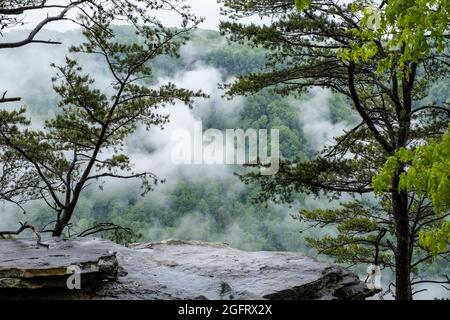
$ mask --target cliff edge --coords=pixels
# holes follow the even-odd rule
[[[49,247],[36,247],[34,240],[0,240],[0,298],[18,299],[199,299],[229,300],[238,299],[250,300],[257,299],[329,299],[352,300],[364,299],[374,294],[356,275],[338,266],[319,262],[300,253],[284,252],[246,252],[232,248],[225,244],[170,240],[157,243],[140,243],[124,247],[105,240],[93,238],[77,238],[73,239],[55,239],[45,240]],[[68,277],[73,286],[80,280],[81,290],[75,289],[69,290],[67,286]]]

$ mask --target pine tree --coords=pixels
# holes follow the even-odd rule
[[[135,172],[128,156],[122,147],[126,138],[142,125],[148,128],[162,126],[168,121],[168,113],[159,109],[170,106],[179,101],[191,107],[194,98],[206,97],[203,93],[179,88],[172,83],[163,84],[156,88],[152,82],[152,69],[149,62],[160,55],[177,55],[178,49],[188,38],[193,28],[197,27],[198,19],[184,13],[185,20],[181,29],[166,28],[155,20],[135,21],[134,28],[136,35],[136,41],[121,40],[116,37],[111,26],[113,18],[109,15],[101,15],[94,20],[90,17],[79,18],[85,29],[84,34],[86,40],[83,44],[71,47],[71,55],[66,58],[65,65],[59,66],[53,65],[57,73],[53,79],[54,89],[60,97],[59,110],[55,117],[47,120],[43,130],[36,130],[29,127],[29,122],[25,116],[25,109],[11,112],[4,111],[0,128],[0,145],[4,151],[2,162],[22,164],[21,172],[34,178],[23,181],[29,183],[28,194],[32,197],[42,199],[55,213],[55,221],[50,229],[42,230],[59,237],[69,225],[79,200],[87,185],[93,181],[113,178],[118,179],[141,179],[144,193],[150,191],[153,185],[160,181],[153,172]],[[93,58],[98,56],[105,65],[112,87],[99,89],[94,76],[85,74],[76,57],[87,54]],[[10,181],[18,181],[19,177],[13,174]],[[19,196],[19,201],[29,199]]]
[[[360,123],[337,138],[334,144],[325,148],[316,158],[308,162],[296,161],[283,161],[279,174],[271,177],[260,176],[256,171],[242,176],[243,182],[259,184],[262,191],[257,199],[261,201],[292,202],[299,193],[327,195],[334,200],[343,194],[351,194],[355,199],[334,210],[301,210],[297,218],[322,228],[332,224],[338,231],[320,239],[309,239],[311,245],[320,252],[334,257],[340,262],[355,263],[371,263],[393,268],[395,272],[396,298],[400,300],[413,299],[412,274],[430,253],[417,242],[420,230],[432,224],[441,224],[445,218],[437,216],[427,196],[399,188],[401,169],[390,178],[389,189],[377,196],[377,201],[371,201],[373,194],[372,177],[376,175],[389,157],[402,148],[413,148],[423,140],[441,135],[446,130],[450,113],[448,105],[435,103],[428,105],[421,103],[433,83],[448,76],[448,25],[449,7],[447,1],[384,1],[378,7],[374,1],[303,1],[283,0],[279,1],[261,0],[223,0],[225,11],[233,21],[221,22],[221,30],[232,41],[245,42],[268,49],[266,69],[260,72],[245,75],[228,87],[229,96],[251,94],[268,87],[283,95],[300,94],[312,87],[323,87],[345,96],[360,119]],[[242,23],[240,19],[251,16],[265,18],[262,25]]]

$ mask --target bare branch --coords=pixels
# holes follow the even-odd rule
[[[16,102],[21,100],[21,97],[14,97],[8,98],[6,97],[7,91],[5,91],[0,99],[0,103]]]
[[[123,231],[129,233],[133,232],[132,231],[131,229],[123,227],[122,226],[111,223],[100,223],[77,234],[76,237],[85,237],[98,233],[106,231]]]
[[[27,222],[23,223],[20,222],[20,227],[18,230],[14,231],[0,231],[0,235],[3,239],[7,238],[4,236],[13,235],[18,235],[20,234],[24,231],[28,229],[32,230],[35,235],[36,235],[37,239],[37,244],[38,248],[40,246],[48,248],[49,246],[50,245],[41,242],[42,240],[40,233],[34,226],[28,224]]]

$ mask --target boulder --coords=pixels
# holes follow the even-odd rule
[[[266,299],[337,299],[344,300],[363,299],[374,294],[356,275],[339,266],[319,262],[301,253],[283,252],[246,252],[232,248],[226,244],[171,240],[155,243],[143,243],[131,245],[127,248],[105,240],[84,238],[63,240],[59,239],[46,241],[51,247],[37,249],[32,240],[10,240],[0,241],[0,297],[13,298],[70,299],[188,299],[243,300]],[[70,290],[65,287],[65,280],[68,276],[67,268],[74,265],[80,266],[82,283],[82,290]]]

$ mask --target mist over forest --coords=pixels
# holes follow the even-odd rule
[[[262,50],[240,45],[226,45],[226,41],[215,31],[198,30],[191,41],[182,47],[179,58],[161,57],[152,63],[156,82],[164,83],[169,81],[193,90],[201,89],[210,95],[210,99],[198,99],[192,110],[182,104],[169,107],[170,121],[162,130],[155,128],[148,132],[142,127],[127,140],[125,147],[138,168],[153,171],[166,183],[157,186],[153,192],[141,197],[138,183],[111,180],[101,184],[103,191],[93,184],[90,191],[83,198],[74,221],[74,230],[81,230],[97,222],[110,221],[133,230],[134,234],[125,241],[153,241],[167,239],[189,239],[228,243],[235,247],[248,250],[310,251],[303,239],[302,225],[290,216],[300,207],[314,208],[317,200],[307,197],[300,199],[295,207],[257,204],[250,202],[257,191],[244,185],[234,173],[243,170],[237,166],[215,165],[175,165],[170,162],[171,151],[174,145],[170,138],[174,130],[182,128],[192,131],[194,121],[202,121],[204,130],[211,128],[222,130],[240,128],[280,129],[281,152],[284,158],[298,157],[308,159],[355,121],[345,99],[325,90],[314,90],[301,97],[283,98],[268,90],[256,95],[228,100],[219,88],[219,84],[229,82],[237,75],[255,70],[265,63]],[[49,63],[62,63],[68,50],[63,46],[48,48],[31,46],[22,49],[1,52],[0,66],[9,76],[2,78],[1,86],[8,89],[11,94],[23,92],[23,103],[27,108],[35,126],[41,126],[43,121],[57,111],[57,96],[51,91],[53,71]],[[80,55],[84,71],[96,75],[96,85],[106,90],[110,84],[102,76],[106,67],[99,59],[85,59]],[[51,220],[45,205],[33,203],[26,207],[27,215],[31,216],[33,222],[44,223]],[[44,37],[71,43],[80,43],[83,39],[80,32],[70,31],[65,33],[49,32]],[[11,209],[10,219],[0,221],[1,227],[13,227],[22,212]],[[127,28],[123,27],[120,33],[127,38]]]
[[[172,138],[175,131],[181,129],[192,131],[195,123],[201,121],[204,129],[278,129],[280,133],[280,149],[283,160],[309,161],[315,158],[325,147],[334,143],[334,139],[357,125],[360,120],[346,96],[316,86],[303,92],[284,96],[269,87],[252,94],[229,98],[223,85],[231,83],[238,77],[262,70],[267,62],[265,49],[243,43],[229,42],[217,31],[196,29],[187,43],[181,46],[178,57],[162,55],[151,61],[152,78],[146,85],[155,88],[168,82],[193,91],[202,90],[209,98],[196,98],[192,109],[180,102],[159,110],[160,115],[169,115],[169,123],[147,129],[141,124],[127,139],[122,147],[137,171],[153,172],[163,182],[154,186],[152,191],[143,195],[139,181],[102,178],[91,183],[81,197],[67,232],[75,234],[101,223],[111,222],[125,229],[106,231],[98,235],[121,244],[177,239],[227,243],[235,248],[247,251],[288,251],[301,252],[325,261],[334,261],[329,257],[320,254],[307,243],[306,238],[337,234],[334,227],[316,228],[296,216],[301,209],[340,208],[343,202],[357,200],[369,205],[375,201],[373,194],[330,198],[300,193],[291,204],[255,201],[261,191],[257,184],[247,185],[237,176],[251,169],[236,165],[176,165],[170,161],[172,151],[176,143]],[[44,30],[40,33],[40,38],[61,41],[63,45],[45,47],[39,44],[8,50],[0,50],[0,88],[8,91],[8,95],[22,97],[21,105],[26,106],[32,128],[44,128],[44,121],[59,113],[58,96],[52,89],[55,70],[50,64],[63,65],[66,55],[76,57],[85,72],[95,77],[93,86],[106,92],[113,91],[110,77],[106,76],[108,67],[102,57],[68,52],[68,46],[82,43],[85,39],[79,30],[60,32]],[[24,220],[41,227],[54,220],[54,215],[41,199],[25,203],[22,208],[6,203],[1,204],[0,230],[17,228],[17,221]],[[436,103],[449,101],[449,78],[434,84],[421,103],[425,105],[432,100]],[[449,264],[439,261],[424,265],[420,271],[434,278],[450,272]],[[114,25],[114,32],[119,40],[126,42],[135,37],[130,27]],[[22,38],[26,31],[13,31],[4,36],[9,41]],[[436,291],[428,292],[419,297],[447,296],[444,290],[437,286]],[[363,277],[365,266],[350,266]]]

